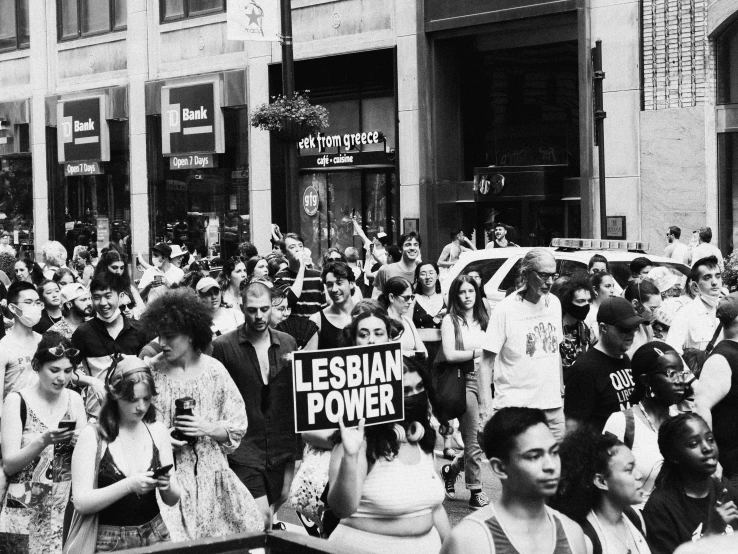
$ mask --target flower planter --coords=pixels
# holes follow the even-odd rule
[[[279,139],[285,142],[297,142],[310,135],[310,127],[304,123],[290,118],[282,118],[282,129],[273,131]]]

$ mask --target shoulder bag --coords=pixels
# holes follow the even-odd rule
[[[698,348],[684,348],[682,356],[683,359],[696,378],[699,378],[705,361],[712,351],[723,326],[722,323],[719,323],[712,338],[704,350],[696,349]]]
[[[444,348],[440,347],[434,365],[434,372],[436,376],[436,389],[437,417],[442,423],[458,418],[466,412],[466,382],[465,375],[474,370],[474,359],[468,361],[453,363],[447,361],[443,353]],[[455,325],[455,345],[457,350],[464,350],[463,340],[460,334],[460,330]]]

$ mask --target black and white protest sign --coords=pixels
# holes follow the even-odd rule
[[[356,426],[363,417],[368,425],[398,421],[404,419],[403,390],[403,363],[400,343],[386,343],[377,345],[314,351],[295,352],[293,364],[295,423],[296,432],[338,429],[338,421],[342,419],[347,427]]]

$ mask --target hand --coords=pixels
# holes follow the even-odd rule
[[[176,451],[188,445],[187,441],[182,441],[178,440],[171,436],[171,431],[173,430],[169,430],[170,432],[169,437],[170,435],[170,443],[174,451],[175,450]]]
[[[210,422],[198,416],[195,415],[191,416],[180,416],[175,419],[175,428],[182,433],[188,436],[195,437],[210,436],[213,432],[213,424]]]
[[[168,473],[159,477],[158,477],[156,486],[160,491],[164,491],[169,490],[170,486],[170,478],[171,480],[170,472],[166,472]]]
[[[157,480],[153,479],[153,471],[146,471],[148,472],[134,474],[126,478],[127,487],[129,491],[138,495],[146,494],[152,490],[157,486],[158,482]]]
[[[723,521],[726,525],[732,525],[738,518],[738,509],[733,501],[729,501],[729,502],[722,504],[718,502],[715,509],[720,516]]]
[[[54,444],[65,442],[71,440],[73,436],[75,431],[72,429],[69,430],[65,429],[57,428],[55,429],[51,429],[46,431],[41,437],[44,447]]]
[[[341,436],[341,440],[345,454],[348,456],[356,456],[358,453],[364,440],[364,428],[365,420],[364,418],[360,419],[357,428],[346,428],[341,417],[339,421],[339,428]]]
[[[88,391],[91,391],[98,400],[102,401],[106,396],[106,389],[104,383],[100,380],[92,377],[88,377]]]

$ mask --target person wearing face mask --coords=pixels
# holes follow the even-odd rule
[[[585,273],[572,275],[568,281],[562,286],[557,295],[561,302],[563,315],[562,322],[564,337],[559,346],[564,374],[572,366],[576,359],[589,349],[596,341],[593,330],[586,322],[592,303],[593,292]]]
[[[682,354],[685,348],[705,349],[715,333],[718,323],[716,316],[716,310],[721,297],[722,278],[717,259],[714,255],[696,261],[690,270],[690,280],[692,289],[695,293],[695,298],[678,311],[674,319],[666,340],[678,353]],[[718,341],[722,339],[722,332],[718,336]]]
[[[184,272],[178,267],[171,262],[172,249],[170,245],[160,242],[151,249],[152,261],[153,266],[145,270],[138,285],[141,295],[151,301],[168,289],[178,286],[184,276]],[[159,291],[155,290],[161,287],[165,287]]]
[[[632,345],[627,352],[628,356],[632,358],[633,355],[638,348],[644,344],[654,339],[654,332],[651,325],[656,319],[656,315],[662,304],[662,299],[658,289],[651,281],[645,279],[638,282],[631,282],[624,292],[624,298],[632,304],[637,314],[646,321],[636,328]]]
[[[577,359],[567,373],[564,381],[565,387],[564,408],[567,430],[575,428],[583,424],[592,426],[597,432],[601,431],[610,414],[630,407],[630,397],[633,392],[635,383],[632,376],[630,359],[627,354],[633,341],[636,328],[644,323],[644,319],[637,314],[632,304],[622,297],[613,297],[603,301],[596,317],[600,327],[600,339],[595,345]]]

